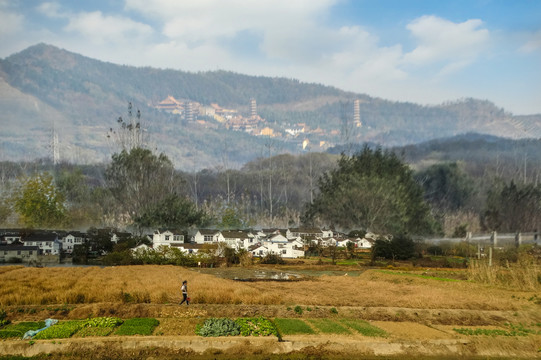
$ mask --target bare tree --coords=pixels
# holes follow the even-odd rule
[[[118,129],[110,128],[107,137],[109,140],[121,150],[130,151],[135,148],[145,148],[148,144],[148,129],[146,129],[143,122],[141,113],[139,109],[134,113],[133,105],[129,101],[128,106],[127,118],[125,119],[120,116],[117,120]]]

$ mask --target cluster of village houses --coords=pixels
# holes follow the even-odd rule
[[[150,245],[141,244],[132,249],[134,253],[156,249],[162,246],[175,247],[187,254],[195,254],[207,244],[218,244],[222,243],[236,250],[244,249],[255,257],[263,257],[269,254],[279,255],[284,258],[296,258],[303,257],[307,248],[314,245],[324,247],[331,246],[346,247],[348,242],[353,243],[354,248],[358,250],[369,250],[374,243],[375,235],[370,233],[362,237],[350,238],[343,234],[324,229],[314,229],[292,228],[290,229],[233,230],[216,230],[200,229],[189,235],[182,231],[164,230],[156,230],[152,235],[148,235]],[[71,255],[76,246],[85,244],[89,240],[89,236],[85,233],[77,231],[66,232],[62,231],[34,231],[11,229],[0,229],[0,262],[7,262],[13,259],[19,259],[24,262],[35,261],[40,257],[47,256]],[[106,230],[112,243],[116,243],[121,239],[132,234]]]

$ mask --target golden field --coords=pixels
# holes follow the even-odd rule
[[[157,304],[178,303],[181,297],[180,286],[183,279],[188,280],[190,296],[193,304],[293,305],[324,306],[386,307],[434,309],[501,310],[514,311],[533,304],[527,300],[540,295],[533,290],[520,290],[516,287],[504,287],[464,280],[445,281],[448,279],[422,277],[414,273],[373,270],[368,270],[357,276],[321,276],[293,282],[240,282],[200,273],[195,269],[172,266],[145,265],[145,266],[45,268],[35,268],[19,266],[0,267],[0,307],[24,305],[115,303],[144,303]]]

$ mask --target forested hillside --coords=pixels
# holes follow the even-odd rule
[[[394,102],[344,91],[324,85],[304,83],[291,79],[250,76],[222,71],[193,73],[169,69],[139,68],[102,62],[41,43],[0,61],[0,97],[2,132],[2,159],[27,160],[44,157],[52,158],[53,130],[58,140],[56,147],[61,160],[82,163],[108,162],[113,151],[106,136],[109,129],[115,127],[118,116],[125,116],[129,101],[141,111],[153,148],[168,154],[176,168],[188,171],[222,166],[224,153],[230,166],[237,167],[267,153],[270,147],[268,138],[229,129],[209,118],[203,118],[201,122],[186,122],[171,114],[156,110],[154,105],[169,96],[208,105],[215,103],[222,107],[234,109],[245,116],[250,114],[250,99],[256,99],[258,114],[265,120],[260,126],[272,129],[276,136],[271,139],[273,153],[301,153],[303,141],[308,140],[312,151],[324,151],[327,147],[348,143],[358,144],[372,142],[387,146],[400,146],[473,131],[481,133],[514,138],[541,137],[541,115],[515,116],[487,101],[469,99],[433,106]],[[360,127],[353,124],[353,103],[359,99]],[[286,136],[285,128],[301,128],[305,131],[294,136]]]

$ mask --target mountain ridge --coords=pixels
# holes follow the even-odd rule
[[[74,162],[105,162],[113,151],[106,139],[107,130],[116,125],[115,119],[125,115],[128,102],[140,109],[152,135],[151,147],[168,155],[179,168],[198,168],[222,166],[224,154],[232,166],[238,166],[264,154],[270,140],[274,143],[274,152],[301,153],[303,141],[308,140],[312,151],[324,151],[327,147],[345,143],[375,142],[385,146],[398,146],[471,132],[514,138],[541,137],[541,115],[515,116],[487,100],[465,99],[432,106],[390,101],[345,91],[329,86],[276,77],[250,76],[221,70],[195,73],[177,70],[119,65],[94,59],[42,43],[0,60],[0,107],[3,111],[2,124],[19,124],[9,127],[2,139],[4,158],[17,159],[33,154],[37,157],[47,154],[54,122],[60,141],[61,157]],[[188,122],[176,116],[157,110],[154,105],[170,95],[205,105],[215,104],[235,109],[240,115],[249,116],[251,99],[257,100],[257,113],[265,120],[264,125],[280,136],[271,139],[228,129],[224,125],[203,116],[199,122]],[[358,100],[362,127],[352,126],[354,100]],[[283,131],[289,127],[299,127],[303,123],[307,132],[291,137]],[[36,108],[48,110],[30,110],[32,103],[38,104]],[[30,134],[31,140],[23,141],[26,133]]]

